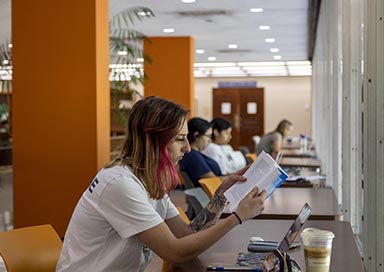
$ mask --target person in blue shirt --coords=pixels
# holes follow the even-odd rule
[[[196,187],[200,187],[199,179],[219,176],[223,176],[219,166],[217,162],[211,158],[205,155],[201,152],[205,149],[212,140],[212,132],[211,123],[201,118],[196,117],[188,120],[188,131],[187,138],[190,144],[191,150],[190,152],[185,154],[179,163],[179,170],[186,172],[189,177]]]

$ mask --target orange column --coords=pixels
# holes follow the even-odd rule
[[[108,65],[109,61],[108,42],[108,0],[69,0],[63,1],[41,0],[34,1],[12,0],[13,72],[13,145],[14,201],[14,224],[16,228],[30,225],[51,223],[59,233],[63,237],[74,208],[79,198],[97,172],[109,159],[110,150],[109,136],[110,130]]]
[[[190,110],[192,116],[194,113],[194,78],[193,74],[194,54],[194,40],[190,37],[150,37],[150,42],[144,42],[144,53],[152,59],[152,64],[146,64],[144,69],[148,78],[145,82],[144,89],[145,96],[160,96],[172,100]]]

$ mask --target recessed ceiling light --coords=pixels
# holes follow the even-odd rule
[[[3,64],[5,65],[9,64],[9,60],[3,60]]]
[[[279,48],[270,48],[270,52],[276,53],[279,52]]]
[[[228,48],[234,49],[238,48],[238,45],[236,44],[228,44]]]
[[[258,27],[260,28],[258,29],[263,30],[270,30],[270,26],[266,25],[262,25]]]
[[[182,0],[183,3],[192,3],[196,2],[196,0]]]
[[[140,63],[144,62],[144,58],[137,58],[136,61]]]
[[[250,12],[256,13],[263,12],[263,9],[261,8],[252,8],[251,7]]]
[[[216,59],[216,57],[210,56],[212,57],[208,57],[208,61],[215,61]]]
[[[168,29],[163,29],[163,32],[166,33],[171,33],[175,32],[175,29],[171,28],[166,28]]]
[[[273,38],[269,38],[265,39],[265,42],[268,43],[274,43],[275,41],[275,39]]]
[[[204,54],[205,52],[205,50],[201,49],[196,49],[195,53],[196,51],[196,54]]]
[[[126,51],[118,51],[118,55],[125,56],[123,55],[127,55],[128,52]]]
[[[282,56],[278,55],[274,55],[273,58],[273,59],[278,60],[282,59]]]
[[[137,12],[138,15],[142,17],[150,17],[154,15],[150,12],[151,11],[143,12],[145,11],[143,11]]]
[[[13,44],[8,44],[8,47],[11,48],[13,47]]]

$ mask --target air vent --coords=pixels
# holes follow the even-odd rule
[[[204,10],[186,11],[178,11],[174,13],[176,14],[183,17],[202,17],[221,16],[231,16],[232,14],[232,12],[231,11],[216,9],[213,9],[209,10]]]

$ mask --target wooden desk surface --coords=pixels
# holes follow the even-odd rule
[[[342,212],[338,204],[334,190],[329,188],[321,188],[317,189],[311,188],[279,188],[265,201],[265,208],[262,214],[255,218],[258,219],[288,219],[293,220],[306,202],[309,204],[312,209],[310,220],[338,220],[342,216]]]
[[[205,271],[207,266],[211,263],[222,259],[227,264],[235,264],[237,253],[242,252],[247,252],[247,247],[250,237],[256,236],[260,236],[267,240],[271,240],[280,241],[284,236],[293,221],[281,220],[250,220],[236,227],[229,232],[215,244],[193,261],[184,267],[181,271]],[[349,222],[335,221],[307,221],[303,228],[312,227],[332,231],[335,235],[332,248],[330,272],[364,272],[364,266],[356,244],[354,238],[351,227]],[[303,246],[289,251],[289,253],[300,265],[305,272],[305,261],[304,257]],[[300,234],[295,240],[301,241]]]
[[[298,157],[283,157],[279,163],[280,166],[283,167],[307,167],[316,168],[321,167],[321,162],[320,160],[316,158]]]
[[[282,149],[283,157],[297,157],[308,158],[316,158],[316,152],[313,150],[307,151],[306,153],[302,154],[300,153],[300,149]]]

